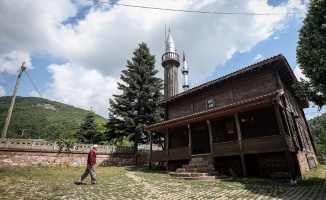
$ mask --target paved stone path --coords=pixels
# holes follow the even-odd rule
[[[205,199],[237,199],[250,200],[252,199],[263,200],[267,199],[280,200],[286,199],[293,200],[301,199],[306,200],[326,200],[326,181],[321,181],[317,183],[306,186],[293,184],[277,185],[273,185],[245,184],[236,183],[232,184],[228,183],[223,183],[223,181],[205,181],[205,183],[197,185],[181,183],[177,180],[170,182],[160,182],[160,180],[151,180],[139,177],[135,172],[127,172],[126,175],[135,182],[135,187],[142,188],[146,194],[142,199],[173,199],[177,200],[188,199],[194,199],[198,200]],[[168,193],[164,191],[170,191]]]

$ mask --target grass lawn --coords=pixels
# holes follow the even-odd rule
[[[166,172],[156,171],[149,171],[147,167],[96,167],[98,185],[90,185],[90,177],[85,178],[84,185],[75,185],[74,182],[78,180],[81,175],[84,171],[84,167],[20,167],[0,168],[0,199],[199,199],[200,196],[203,199],[260,199],[269,199],[278,198],[283,196],[300,194],[299,198],[306,197],[318,197],[325,194],[326,174],[326,165],[322,165],[305,175],[303,180],[294,185],[289,183],[289,181],[282,181],[243,179],[224,181],[189,181],[171,178]],[[289,191],[298,188],[298,193]]]

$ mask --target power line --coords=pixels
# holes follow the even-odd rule
[[[0,92],[8,85],[17,74],[20,70],[19,68],[16,72],[11,78],[0,90]]]
[[[325,113],[326,112],[307,112],[309,113],[305,113],[305,115],[321,115]]]
[[[33,85],[37,92],[44,101],[44,103],[46,103],[45,99],[44,99],[36,87],[34,83],[27,72],[27,70],[25,70],[25,72],[27,75],[29,79]]]
[[[285,15],[283,14],[292,15],[296,15],[301,14],[303,13],[294,13],[296,12],[290,13],[256,13],[238,12],[227,12],[209,11],[198,11],[194,10],[176,9],[164,8],[156,7],[142,6],[127,4],[116,3],[106,2],[98,0],[87,0],[90,1],[97,2],[99,3],[108,4],[116,6],[120,6],[137,8],[148,9],[158,10],[167,11],[182,12],[191,13],[208,14],[227,15],[252,15],[250,16],[257,15]]]

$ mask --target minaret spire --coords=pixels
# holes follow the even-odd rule
[[[165,99],[173,96],[177,94],[178,94],[178,69],[177,69],[180,65],[179,59],[179,55],[176,52],[175,45],[173,40],[169,29],[168,35],[166,39],[165,46],[165,54],[163,54],[162,59],[162,65],[164,68],[164,97]]]
[[[188,71],[189,73],[188,69],[187,64],[185,57],[185,54],[183,50],[183,69],[182,67],[181,71],[184,77],[184,81],[183,88],[185,91],[189,89],[188,78]]]

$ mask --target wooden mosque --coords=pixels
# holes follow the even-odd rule
[[[295,178],[300,176],[318,164],[315,154],[315,149],[303,110],[309,106],[308,102],[298,98],[292,86],[296,78],[285,57],[281,54],[262,61],[206,83],[189,89],[187,76],[188,68],[184,57],[182,72],[184,77],[183,92],[178,94],[178,69],[180,65],[179,56],[176,52],[173,40],[169,32],[166,42],[166,51],[162,58],[162,65],[164,69],[164,99],[157,104],[165,109],[165,121],[145,127],[152,139],[153,134],[158,134],[164,138],[164,150],[150,151],[150,164],[163,163],[167,170],[176,176],[191,179],[198,179],[202,176],[207,176],[217,173],[242,177]]]

